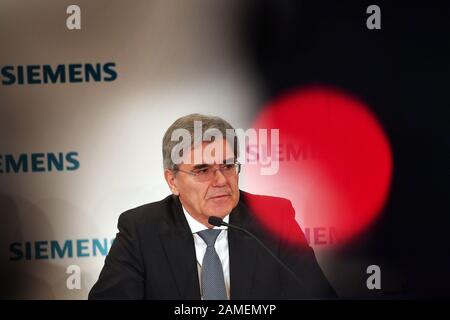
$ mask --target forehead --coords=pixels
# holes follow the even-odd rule
[[[183,158],[183,162],[186,164],[205,164],[224,163],[225,160],[235,160],[234,149],[226,139],[222,139],[217,141],[209,142],[203,142],[194,147],[189,150]]]

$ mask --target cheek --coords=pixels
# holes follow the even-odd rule
[[[204,202],[209,189],[209,185],[195,184],[197,185],[194,185],[190,186],[189,192],[194,196],[196,200],[202,203]]]
[[[193,183],[186,183],[184,180],[183,182],[179,184],[178,189],[180,193],[180,194],[184,199],[186,201],[190,203],[194,203],[197,202],[199,197],[198,192],[196,187],[191,184]]]
[[[231,180],[230,181],[230,185],[232,189],[232,190],[236,192],[237,191],[239,187],[238,186],[238,179],[237,177]]]

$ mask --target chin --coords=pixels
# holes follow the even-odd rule
[[[217,216],[222,218],[231,212],[232,208],[232,206],[230,205],[223,206],[223,205],[221,206],[210,206],[210,209],[208,210],[209,214],[209,216]]]
[[[219,216],[223,218],[225,216],[231,212],[232,210],[237,204],[233,198],[234,197],[228,196],[230,197],[217,198],[209,199],[207,202],[207,212],[208,212],[213,216]]]

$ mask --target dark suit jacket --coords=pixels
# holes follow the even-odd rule
[[[106,258],[105,263],[98,280],[89,293],[89,299],[200,299],[199,283],[194,241],[179,199],[174,196],[169,196],[161,201],[147,204],[125,212],[119,218],[118,227],[119,231]],[[241,191],[239,204],[231,211],[229,223],[245,228],[254,234],[294,271],[302,283],[299,284],[253,239],[241,231],[229,229],[228,233],[230,273],[230,299],[286,299],[309,298],[333,298],[335,294],[317,263],[313,250],[307,244],[303,233],[295,220],[294,209],[289,201],[281,198],[252,195]],[[254,213],[261,210],[261,216]]]

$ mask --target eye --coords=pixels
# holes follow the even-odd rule
[[[230,170],[234,169],[235,165],[236,164],[226,164],[222,166],[222,170]]]
[[[201,168],[203,169],[199,169],[192,171],[196,174],[199,175],[204,175],[208,174],[208,173],[210,170],[210,168]]]

